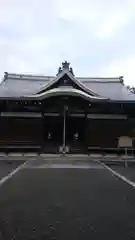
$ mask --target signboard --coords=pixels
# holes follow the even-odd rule
[[[118,146],[121,147],[127,148],[130,147],[131,149],[132,145],[132,138],[131,138],[127,136],[121,136],[118,140]]]

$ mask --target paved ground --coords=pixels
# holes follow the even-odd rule
[[[9,162],[11,161],[0,160],[0,179],[1,179],[15,169],[20,165],[24,163],[26,161],[15,161]]]
[[[135,166],[131,165],[133,166],[129,166],[126,168],[123,166],[111,166],[111,168],[127,178],[132,181],[135,182]]]
[[[57,169],[56,166],[56,162],[51,165],[47,162],[39,161],[29,161],[25,168],[16,173],[15,175],[0,187],[0,239],[15,239],[19,240],[42,239],[56,239],[67,240],[72,239],[76,240],[81,239],[135,239],[135,189],[112,175],[107,169],[103,168],[100,164],[91,162],[82,163],[70,161],[69,166],[66,160],[63,166],[61,162],[57,161]]]

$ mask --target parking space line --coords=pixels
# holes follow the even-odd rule
[[[27,163],[27,160],[26,162],[22,164],[14,170],[0,180],[0,186],[3,184],[12,177],[24,167]]]
[[[105,164],[100,162],[100,165],[101,163],[104,167],[105,168],[109,171],[115,176],[122,180],[134,188],[135,188],[135,182],[134,182],[130,180],[124,176],[120,174]]]

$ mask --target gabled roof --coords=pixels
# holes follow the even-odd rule
[[[26,75],[16,74],[6,73],[6,77],[3,80],[0,86],[0,98],[16,98],[27,97],[31,98],[36,97],[36,98],[41,97],[40,93],[44,94],[51,85],[53,89],[53,84],[55,83],[66,74],[80,89],[83,92],[88,95],[91,100],[93,96],[97,98],[95,99],[108,99],[116,101],[135,101],[135,94],[133,93],[129,90],[127,88],[123,83],[120,77],[114,78],[92,78],[74,77],[72,73],[66,68],[61,71],[56,77],[54,76],[46,76],[32,75],[24,74]],[[56,88],[53,92],[55,91],[61,93],[59,92],[67,93],[67,91],[71,91],[73,93],[74,91],[67,87],[67,89],[68,90],[56,90]]]
[[[59,79],[60,79],[66,75],[79,87],[84,91],[89,94],[93,96],[99,97],[101,98],[105,98],[101,96],[90,88],[89,86],[89,88],[78,79],[77,79],[73,76],[74,75],[70,73],[68,69],[65,69],[51,81],[47,82],[49,83],[42,87],[40,91],[41,92],[42,92],[46,90],[48,88],[52,86],[54,86],[52,85],[59,81]],[[37,93],[39,93],[38,91]]]
[[[74,88],[68,87],[64,88],[55,88],[48,90],[45,92],[33,95],[29,95],[26,97],[27,96],[22,96],[22,99],[27,99],[25,100],[29,99],[34,100],[34,99],[39,100],[45,99],[53,96],[58,96],[62,95],[71,96],[78,96],[84,99],[93,101],[94,99],[94,101],[99,100],[104,100],[104,98],[95,96],[93,96],[82,91]]]

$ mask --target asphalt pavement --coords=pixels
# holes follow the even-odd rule
[[[135,239],[135,189],[123,181],[112,175],[107,169],[100,167],[98,163],[89,163],[90,167],[84,168],[73,167],[71,161],[68,168],[67,164],[60,167],[43,167],[43,162],[31,162],[26,165],[26,167],[18,172],[0,187],[0,239],[15,239],[19,240],[42,239],[72,239],[76,240],[81,239],[125,239]]]

